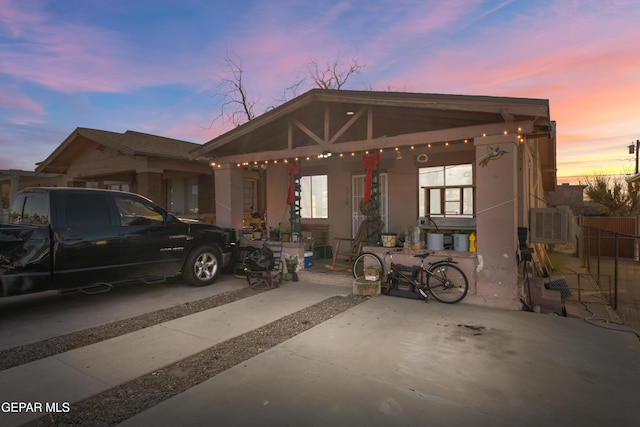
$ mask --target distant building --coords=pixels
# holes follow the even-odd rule
[[[557,185],[555,191],[549,192],[549,206],[555,207],[564,206],[570,207],[574,214],[580,215],[585,207],[584,192],[586,185],[571,185],[567,183],[563,183],[562,185]]]

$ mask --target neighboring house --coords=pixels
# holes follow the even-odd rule
[[[218,225],[239,228],[243,225],[246,192],[236,190],[246,182],[245,173],[249,168],[262,170],[256,187],[264,189],[267,227],[274,227],[289,220],[290,208],[288,204],[289,167],[299,161],[302,188],[302,224],[329,226],[329,238],[353,236],[364,217],[358,208],[365,192],[366,170],[362,159],[378,157],[380,214],[386,231],[397,232],[403,224],[421,224],[426,234],[436,227],[445,233],[474,231],[477,237],[477,252],[456,253],[472,283],[468,302],[506,308],[517,309],[523,291],[518,269],[518,228],[529,228],[530,208],[545,207],[550,192],[556,190],[556,156],[555,123],[551,120],[548,100],[499,97],[360,91],[317,90],[308,92],[192,150],[191,158],[208,158],[214,168]]]
[[[55,185],[64,186],[107,188],[135,192],[150,198],[173,213],[213,220],[214,205],[213,174],[208,161],[200,159],[190,159],[189,152],[198,147],[199,144],[132,131],[120,133],[84,128],[76,128],[47,159],[38,164],[35,170],[38,174],[51,173],[60,175]]]
[[[576,214],[580,214],[583,208],[585,199],[584,190],[587,186],[585,185],[571,185],[567,183],[564,183],[556,187],[555,191],[550,192],[549,197],[549,206],[569,206]]]
[[[8,215],[11,202],[19,189],[32,186],[54,185],[58,182],[59,174],[37,174],[32,171],[17,170],[11,169],[9,170],[0,170],[0,223],[8,221]]]

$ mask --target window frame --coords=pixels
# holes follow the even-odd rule
[[[475,218],[476,208],[476,199],[474,167],[473,162],[453,165],[443,165],[419,168],[418,173],[421,174],[423,170],[431,169],[435,171],[438,167],[440,169],[442,185],[422,186],[420,187],[423,193],[423,213],[419,216],[439,218]],[[472,175],[471,180],[471,184],[461,184],[447,185],[447,177],[446,168],[456,166],[470,166]],[[468,196],[465,197],[466,190],[471,190],[471,213],[465,213],[465,206]],[[458,205],[453,211],[457,211],[459,213],[448,213],[448,205],[453,203]],[[448,197],[447,193],[456,189],[458,193],[457,197]],[[432,202],[432,195],[434,190],[438,192],[439,196],[437,201]],[[431,213],[433,203],[438,203],[438,213]]]
[[[300,177],[300,183],[301,189],[300,193],[301,217],[303,219],[329,219],[329,191],[328,174],[323,173],[321,174],[316,174],[304,175]],[[324,186],[326,193],[326,197],[325,215],[318,216],[313,214],[317,210],[318,202],[314,203],[313,186],[313,178],[319,178],[324,176]],[[308,205],[309,207],[309,215],[305,215],[304,198],[309,197]],[[304,187],[303,180],[308,178],[308,191],[303,190]]]
[[[166,192],[167,190],[166,210],[175,215],[197,215],[199,212],[199,182],[197,176],[184,176],[167,179]]]

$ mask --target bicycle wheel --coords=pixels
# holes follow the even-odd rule
[[[427,275],[427,287],[429,291],[435,299],[443,303],[452,304],[461,301],[466,295],[468,291],[468,281],[466,276],[462,270],[454,264],[446,263],[439,263],[431,266],[429,269],[430,274]]]
[[[382,278],[384,271],[382,262],[378,256],[372,253],[361,253],[356,259],[353,264],[353,269],[352,267],[353,274],[355,279],[365,276],[365,268],[378,269],[379,271],[379,277]]]

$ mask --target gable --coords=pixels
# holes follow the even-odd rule
[[[186,161],[190,160],[189,152],[199,146],[199,144],[153,135],[131,131],[127,131],[123,134],[114,132],[83,128],[78,128],[62,142],[50,156],[37,166],[36,172],[65,173],[73,165],[79,161],[95,159],[102,160],[114,157],[113,152],[120,157],[118,161],[122,161],[127,157],[131,158],[142,157],[181,160]]]
[[[411,93],[343,91],[315,89],[231,131],[212,140],[191,152],[191,158],[203,156],[219,163],[240,163],[257,159],[266,160],[319,155],[324,151],[343,153],[370,149],[393,148],[422,143],[441,142],[462,142],[482,134],[497,135],[508,132],[547,136],[550,132],[549,109],[547,100],[475,96],[420,94]]]

